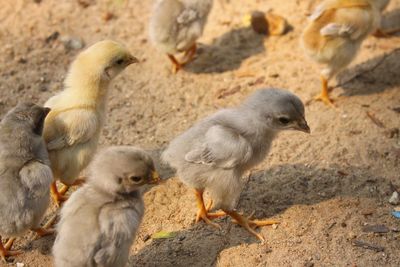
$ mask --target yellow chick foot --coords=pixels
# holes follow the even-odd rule
[[[226,213],[222,211],[220,212],[216,212],[210,213],[209,211],[211,210],[213,203],[213,202],[211,199],[206,208],[206,214],[207,218],[211,219],[215,219],[221,217],[226,216]],[[196,223],[200,221],[202,219],[201,215],[202,215],[201,209],[199,209],[199,210],[196,217]]]
[[[336,107],[333,102],[329,97],[327,94],[325,94],[321,93],[321,94],[315,97],[314,100],[318,101],[322,101],[324,104],[333,108],[337,108]]]
[[[234,211],[229,211],[225,210],[226,214],[233,218],[233,223],[237,223],[243,227],[249,232],[261,241],[264,242],[265,240],[261,235],[254,230],[255,228],[260,227],[276,224],[279,224],[279,221],[273,220],[253,220],[249,219],[253,216],[253,212],[250,216],[246,217]]]
[[[199,190],[195,190],[195,194],[197,203],[198,211],[196,218],[196,223],[197,223],[201,220],[203,220],[205,223],[210,225],[220,230],[221,230],[221,226],[211,221],[208,216],[208,211],[211,207],[212,206],[212,202],[206,207],[208,208],[205,207],[203,197],[203,191]]]
[[[32,229],[32,231],[33,231],[37,234],[37,238],[35,239],[38,239],[45,236],[51,235],[55,233],[55,229],[36,228],[37,229]]]
[[[58,207],[60,207],[62,203],[66,201],[68,198],[68,197],[58,191],[57,186],[55,182],[52,182],[50,190],[51,196],[53,200]]]
[[[172,73],[175,74],[183,67],[181,63],[179,62],[178,61],[173,55],[168,54],[168,57],[172,63]]]
[[[10,238],[4,246],[3,245],[2,241],[0,239],[0,256],[4,262],[5,260],[6,262],[6,258],[9,257],[19,255],[23,253],[24,252],[20,250],[10,251],[10,250],[12,246],[14,241],[15,241],[15,238]]]

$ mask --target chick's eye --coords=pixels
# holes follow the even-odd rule
[[[120,59],[116,61],[116,64],[121,65],[125,62],[124,61],[123,59]]]
[[[287,124],[291,121],[287,118],[285,117],[280,117],[279,120],[280,123],[285,124]]]
[[[135,176],[131,176],[130,179],[134,182],[140,182],[142,179],[142,177]]]

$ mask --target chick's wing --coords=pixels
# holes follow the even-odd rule
[[[89,109],[75,109],[62,112],[54,116],[50,116],[49,121],[46,120],[44,132],[44,138],[47,144],[48,150],[56,150],[86,142],[95,135],[99,127],[98,119],[95,112]]]
[[[366,3],[352,3],[352,1],[331,1],[331,4],[321,4],[309,18],[316,23],[324,25],[320,28],[320,33],[322,36],[333,37],[346,37],[355,40],[368,33],[372,27],[373,19],[372,7]]]
[[[53,180],[52,172],[49,166],[37,160],[31,160],[24,165],[20,171],[19,174],[22,184],[27,187],[28,190],[35,196],[42,196],[48,193],[50,185]]]
[[[138,228],[143,211],[139,211],[133,208],[123,207],[114,207],[112,204],[105,207],[101,211],[99,217],[100,229],[101,233],[94,247],[94,260],[98,266],[115,266],[115,263],[120,261],[123,257],[123,247],[130,246],[129,240],[135,235],[135,230]]]
[[[252,148],[248,141],[244,137],[237,133],[232,129],[223,126],[217,125],[210,128],[206,134],[203,142],[197,145],[185,155],[185,160],[194,163],[210,165],[228,169],[233,168],[239,164],[248,161],[252,155]]]

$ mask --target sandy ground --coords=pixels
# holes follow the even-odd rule
[[[268,243],[261,244],[240,227],[233,225],[228,218],[218,219],[223,229],[218,231],[202,223],[194,224],[195,207],[194,194],[175,178],[170,179],[164,184],[153,188],[144,195],[147,209],[141,229],[131,251],[130,266],[400,266],[400,221],[391,215],[393,208],[387,201],[393,191],[400,188],[399,166],[400,162],[399,112],[394,109],[400,107],[400,37],[381,39],[369,37],[363,44],[359,55],[353,64],[338,77],[333,95],[338,106],[336,110],[319,103],[312,103],[306,107],[306,116],[312,131],[311,135],[295,132],[282,133],[276,141],[268,158],[248,177],[244,177],[245,185],[238,209],[249,213],[254,210],[256,218],[274,218],[282,222],[277,228],[267,227],[260,230]],[[18,102],[23,100],[41,103],[60,90],[69,64],[80,50],[66,50],[61,40],[69,36],[82,38],[87,45],[106,38],[114,39],[124,43],[143,62],[127,69],[112,85],[107,118],[101,141],[103,146],[114,144],[134,144],[149,149],[160,150],[173,138],[196,121],[220,108],[235,105],[256,89],[265,86],[287,88],[307,101],[319,92],[319,68],[305,57],[299,46],[299,37],[306,22],[306,15],[316,4],[312,2],[296,0],[288,1],[274,0],[216,1],[197,54],[197,60],[177,75],[172,75],[167,58],[153,49],[146,38],[151,1],[98,1],[84,0],[86,7],[74,0],[62,1],[0,0],[0,115],[4,113]],[[287,18],[294,29],[284,36],[264,38],[241,26],[241,19],[245,13],[256,9],[265,11],[271,9]],[[16,242],[15,247],[27,252],[10,260],[8,267],[20,262],[30,267],[52,266],[51,250],[54,236],[30,242],[32,235],[27,234]],[[400,25],[399,16],[400,0],[393,0],[386,12],[386,23]],[[152,240],[151,235],[162,230],[177,232],[174,238]],[[386,226],[385,233],[370,233],[364,227],[377,224]],[[358,240],[377,246],[376,250],[354,246]],[[233,93],[221,98],[216,97],[224,90]],[[56,33],[60,33],[58,38],[48,38]],[[52,206],[48,216],[55,212]],[[375,123],[367,114],[375,118]]]

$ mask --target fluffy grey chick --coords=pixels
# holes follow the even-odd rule
[[[210,11],[212,7],[213,0],[156,0],[153,9],[150,20],[149,31],[150,39],[157,49],[167,54],[173,65],[173,73],[175,73],[192,60],[196,52],[196,41],[202,34]],[[184,57],[181,63],[173,55],[184,51]]]
[[[241,105],[235,108],[223,109],[199,122],[191,128],[173,140],[162,155],[162,159],[177,170],[177,174],[186,185],[195,189],[198,208],[197,222],[200,218],[207,223],[220,228],[217,224],[211,222],[210,219],[223,215],[229,215],[259,239],[263,240],[262,236],[254,231],[253,227],[268,225],[277,222],[273,221],[253,221],[238,214],[235,210],[242,188],[241,178],[245,171],[250,169],[261,162],[266,156],[277,133],[283,130],[297,130],[309,133],[310,131],[304,116],[304,107],[300,99],[288,91],[277,89],[263,89],[254,93]],[[215,208],[223,209],[223,213],[216,214],[210,214],[203,201],[203,191],[208,189]]]
[[[58,235],[52,248],[56,267],[89,266],[117,267],[126,265],[129,254],[129,250],[142,219],[144,212],[144,205],[141,194],[141,186],[158,181],[158,175],[155,171],[154,165],[150,156],[142,150],[132,147],[120,146],[118,147],[110,147],[99,153],[91,164],[89,179],[83,187],[74,192],[61,210],[61,219],[57,226]]]
[[[47,151],[42,135],[44,120],[50,110],[51,109],[38,106],[32,103],[21,103],[7,113],[0,124],[0,239],[0,256],[4,259],[8,256],[16,255],[22,253],[19,251],[9,251],[16,236],[22,235],[26,230],[31,229],[41,235],[47,234],[47,231],[39,227],[42,218],[49,204],[49,189],[53,178]],[[1,236],[5,236],[9,237],[8,243],[3,246],[1,240]]]

